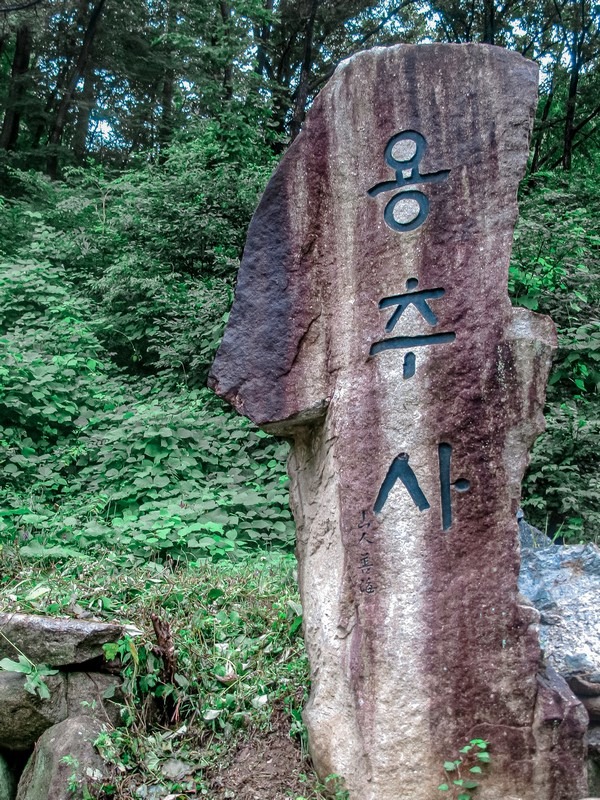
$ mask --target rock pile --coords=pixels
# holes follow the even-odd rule
[[[539,635],[548,665],[565,678],[570,688],[587,711],[590,723],[587,735],[589,788],[591,795],[600,796],[600,614],[600,550],[594,544],[578,545],[555,545],[543,534],[521,519],[519,523],[521,546],[521,567],[519,581],[520,591],[539,612]]]
[[[81,792],[81,788],[105,777],[105,767],[93,744],[104,724],[119,724],[120,678],[108,672],[103,650],[104,644],[118,641],[125,634],[122,625],[74,619],[56,619],[33,615],[0,613],[0,659],[16,660],[23,653],[34,665],[44,664],[57,670],[57,674],[46,676],[45,683],[50,696],[45,699],[26,690],[23,673],[0,670],[0,800],[62,800]]]

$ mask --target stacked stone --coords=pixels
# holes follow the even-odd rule
[[[23,653],[33,664],[44,664],[58,671],[44,679],[51,697],[45,699],[26,691],[23,673],[0,670],[0,800],[61,800],[70,796],[69,787],[75,779],[80,787],[85,783],[89,785],[106,777],[106,769],[93,744],[105,724],[119,725],[120,677],[109,672],[102,645],[118,641],[125,633],[122,625],[83,620],[49,618],[35,615],[0,613],[0,659],[8,658],[14,661]]]

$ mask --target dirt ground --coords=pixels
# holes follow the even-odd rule
[[[308,759],[303,755],[299,744],[289,736],[289,720],[285,720],[283,716],[273,719],[273,730],[267,733],[257,732],[246,742],[239,747],[230,764],[211,776],[211,787],[214,792],[214,800],[285,800],[311,796],[317,782]]]

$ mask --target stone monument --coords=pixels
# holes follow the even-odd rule
[[[216,392],[266,430],[291,438],[291,498],[298,531],[299,577],[313,686],[305,717],[313,759],[320,775],[342,775],[352,800],[434,800],[444,779],[443,764],[473,738],[487,739],[492,761],[476,793],[481,800],[577,800],[587,793],[584,771],[585,711],[560,677],[543,669],[535,625],[539,615],[517,595],[519,560],[516,514],[529,447],[543,427],[542,406],[555,335],[550,319],[511,306],[506,290],[518,183],[524,172],[537,94],[537,67],[517,54],[489,45],[431,45],[376,48],[344,61],[314,103],[302,131],[268,184],[250,227],[232,312],[209,382]]]

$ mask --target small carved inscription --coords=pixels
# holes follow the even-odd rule
[[[389,227],[398,232],[408,232],[419,228],[425,221],[429,212],[429,201],[424,192],[417,190],[404,190],[404,187],[417,184],[436,183],[447,180],[450,170],[443,170],[433,173],[420,174],[419,165],[427,148],[427,141],[421,133],[413,130],[407,130],[393,136],[386,145],[384,156],[387,163],[396,173],[396,179],[378,183],[367,191],[372,198],[384,192],[400,189],[388,202],[384,210],[384,220]]]
[[[409,456],[405,453],[400,453],[393,461],[383,482],[374,505],[374,509],[375,513],[379,513],[383,508],[388,498],[390,492],[397,480],[401,481],[408,492],[413,502],[421,512],[422,511],[429,509],[430,505],[421,489],[415,474],[409,464]]]
[[[451,482],[450,478],[452,446],[446,443],[441,443],[438,449],[440,486],[442,515],[442,524],[443,530],[447,530],[452,526],[452,522],[451,488],[461,493],[469,490],[470,484],[468,480],[461,478]]]
[[[367,519],[367,511],[363,510],[361,513],[361,521],[358,525],[360,535],[359,544],[361,544],[359,565],[361,576],[359,586],[360,593],[371,594],[375,593],[376,589],[373,578],[374,565],[370,551],[369,545],[374,543],[373,533],[371,530],[372,520]]]

